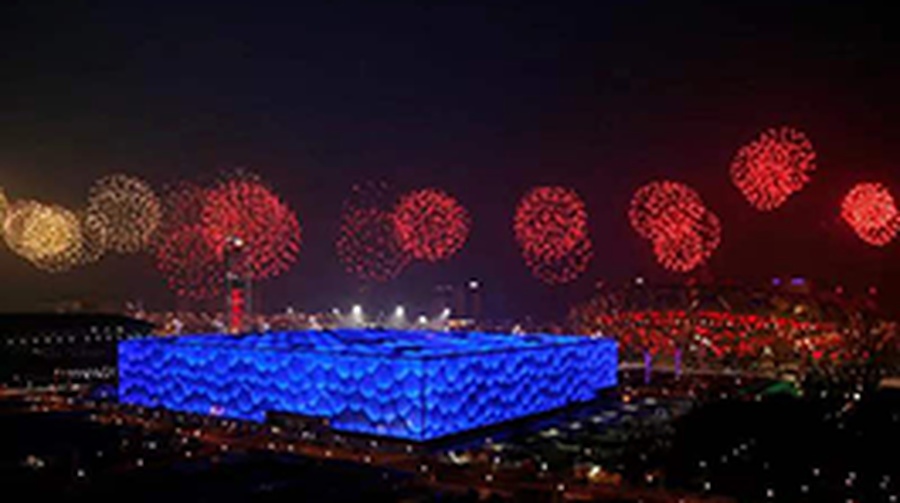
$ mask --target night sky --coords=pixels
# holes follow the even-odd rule
[[[344,273],[333,252],[341,201],[355,181],[386,180],[401,190],[435,185],[457,196],[474,216],[473,232],[465,249],[450,262],[412,267],[397,281],[368,295],[386,304],[426,302],[435,283],[481,279],[491,315],[561,314],[568,305],[589,295],[598,279],[615,283],[640,274],[659,282],[681,279],[657,267],[649,246],[630,229],[625,213],[633,190],[656,177],[692,184],[723,221],[723,241],[708,268],[718,279],[760,283],[774,275],[797,275],[858,288],[877,284],[891,306],[900,292],[900,241],[879,250],[866,245],[839,221],[839,199],[856,181],[879,180],[900,195],[899,48],[888,8],[852,2],[708,2],[708,6],[669,1],[550,2],[525,6],[511,3],[284,2],[114,2],[5,0],[0,5],[0,182],[12,198],[32,198],[79,208],[93,179],[119,171],[144,177],[159,188],[180,178],[210,177],[222,169],[245,166],[263,176],[298,211],[305,232],[299,263],[287,274],[262,286],[265,309],[347,307],[359,298],[357,281]],[[588,273],[577,283],[553,290],[532,279],[519,256],[510,222],[517,200],[531,185],[560,184],[575,187],[588,204],[597,256]],[[2,247],[0,253],[0,310],[37,309],[64,298],[143,299],[152,309],[175,305],[148,256],[108,256],[99,264],[56,277],[38,271]],[[736,150],[765,128],[786,123],[807,132],[817,149],[819,169],[810,185],[772,214],[754,211],[730,182],[727,168]]]

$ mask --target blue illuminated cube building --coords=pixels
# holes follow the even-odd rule
[[[425,441],[594,399],[599,390],[616,385],[617,345],[612,339],[575,336],[383,331],[377,330],[337,330],[243,335],[207,335],[129,340],[119,343],[119,398],[124,403],[264,422],[268,411],[324,418],[335,430]]]

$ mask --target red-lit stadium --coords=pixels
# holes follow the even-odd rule
[[[649,358],[671,365],[714,370],[731,369],[751,372],[781,370],[804,373],[829,372],[843,367],[869,365],[875,360],[887,362],[896,356],[899,342],[896,323],[887,321],[877,308],[877,299],[871,291],[854,297],[840,289],[818,289],[801,277],[788,280],[775,279],[771,286],[757,287],[691,283],[684,285],[646,285],[643,280],[617,288],[604,287],[593,299],[574,308],[570,314],[570,321],[578,332],[612,334],[619,340],[624,360],[639,362]]]

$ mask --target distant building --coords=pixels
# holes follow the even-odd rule
[[[0,382],[15,385],[48,382],[56,380],[102,380],[114,378],[117,353],[117,343],[122,340],[146,336],[152,332],[153,324],[119,315],[99,314],[66,314],[42,313],[38,314],[0,314]]]
[[[433,312],[439,313],[448,308],[451,309],[452,317],[458,319],[464,319],[476,322],[483,318],[483,286],[478,280],[472,280],[461,284],[440,284],[435,287],[432,308]]]
[[[450,284],[440,284],[435,286],[433,299],[431,308],[432,312],[441,312],[445,309],[451,309],[451,311],[455,311],[459,306],[455,294],[456,289]]]
[[[800,276],[794,276],[790,277],[776,277],[772,279],[772,285],[775,289],[786,293],[797,294],[810,294],[815,291],[815,286],[811,280]]]
[[[614,340],[594,337],[537,335],[509,337],[502,334],[426,332],[379,329],[345,330],[278,332],[264,334],[187,336],[176,338],[148,338],[120,343],[118,374],[119,402],[145,407],[161,407],[174,411],[261,422],[276,420],[276,425],[300,424],[305,431],[309,428],[426,442],[596,399],[601,391],[617,384],[618,352]]]

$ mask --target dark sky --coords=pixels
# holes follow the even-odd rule
[[[662,176],[694,185],[724,223],[723,243],[708,267],[718,277],[755,282],[776,274],[796,274],[860,287],[875,283],[891,298],[900,277],[900,242],[879,250],[866,246],[838,221],[839,198],[856,180],[880,180],[900,195],[900,157],[898,41],[888,8],[856,2],[731,2],[617,1],[524,3],[354,2],[211,2],[4,0],[0,7],[0,183],[12,197],[34,198],[78,208],[94,178],[117,171],[143,176],[156,186],[244,165],[265,177],[301,215],[305,245],[295,269],[263,286],[266,307],[348,305],[358,298],[355,281],[343,273],[332,252],[341,200],[355,180],[387,179],[401,190],[436,185],[458,196],[474,215],[473,233],[465,250],[450,263],[414,266],[397,282],[371,295],[385,302],[422,300],[435,282],[481,278],[493,314],[562,313],[563,307],[588,295],[597,279],[616,282],[640,273],[660,282],[679,279],[657,268],[648,245],[630,230],[625,215],[630,194],[644,182]],[[597,257],[583,281],[554,291],[532,280],[519,258],[509,223],[517,198],[535,184],[562,184],[577,187],[588,204]],[[46,276],[0,248],[0,309],[25,309],[61,298],[143,298],[153,307],[173,303],[147,257],[108,257],[100,264],[63,276]],[[728,165],[736,149],[768,126],[789,124],[808,132],[819,153],[819,169],[812,183],[777,212],[763,214],[751,209],[728,179]]]

